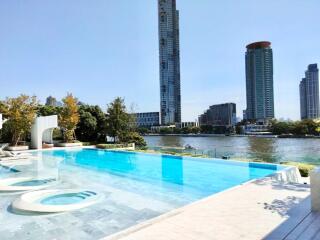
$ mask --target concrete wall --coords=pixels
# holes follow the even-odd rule
[[[320,168],[313,170],[310,174],[311,194],[311,201],[312,211],[320,211]]]

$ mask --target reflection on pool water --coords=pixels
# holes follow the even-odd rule
[[[49,197],[44,199],[40,201],[41,204],[50,205],[62,205],[73,204],[78,203],[84,200],[86,197],[78,193],[77,194],[73,193],[69,193],[67,194],[61,194]]]
[[[164,192],[168,190],[168,194],[176,194],[191,201],[216,193],[251,180],[263,177],[273,173],[283,168],[281,166],[270,164],[262,164],[220,160],[216,159],[202,159],[164,155],[146,154],[130,152],[122,152],[86,149],[81,150],[71,151],[60,150],[43,152],[43,157],[50,156],[62,157],[64,161],[61,165],[70,165],[79,167],[78,170],[81,174],[81,169],[87,169],[101,173],[116,175],[137,182],[149,184],[144,186],[144,190],[153,192],[156,186]]]

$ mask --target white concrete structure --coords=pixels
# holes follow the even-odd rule
[[[52,134],[53,136],[53,129],[58,127],[58,117],[57,115],[53,115],[51,116],[41,117],[37,117],[32,127],[31,132],[31,144],[32,148],[39,149],[43,148],[42,147],[43,142],[49,143],[53,143]]]
[[[8,178],[0,180],[0,192],[16,192],[23,191],[38,190],[52,186],[56,183],[56,179],[52,178],[43,179],[28,177],[19,177],[17,178]]]
[[[4,119],[3,120],[2,115],[0,112],[0,129],[2,129],[3,125],[7,120],[8,119]]]
[[[17,199],[12,203],[12,208],[19,210],[34,212],[53,213],[71,211],[87,207],[96,203],[102,199],[103,195],[89,190],[38,190],[40,191],[35,191],[24,194]],[[44,204],[43,201],[48,200],[46,199],[55,201],[55,204]],[[65,203],[65,198],[70,198],[70,200],[74,200],[74,203]],[[58,203],[60,199],[61,203]]]
[[[311,203],[312,211],[320,212],[320,168],[316,168],[318,169],[313,170],[310,174],[311,193]]]

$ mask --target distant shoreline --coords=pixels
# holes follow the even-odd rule
[[[313,138],[315,139],[320,138],[320,136],[315,136],[311,135],[307,136],[289,135],[247,135],[234,135],[216,134],[162,134],[158,133],[160,134],[148,134],[142,135],[147,137],[152,136],[165,136],[184,137],[247,137],[266,138],[289,138],[300,139],[298,138],[305,139]]]

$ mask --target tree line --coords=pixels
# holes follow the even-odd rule
[[[32,125],[37,116],[43,116],[58,115],[58,123],[60,128],[54,131],[54,137],[68,143],[77,141],[95,143],[105,143],[107,135],[113,139],[114,143],[118,142],[123,143],[130,143],[134,142],[138,146],[145,146],[146,144],[144,140],[139,134],[136,128],[134,116],[128,112],[123,98],[118,97],[113,101],[107,105],[106,113],[97,105],[91,105],[80,103],[72,94],[68,94],[65,98],[62,99],[63,106],[53,106],[41,105],[35,96],[21,95],[15,98],[8,98],[0,102],[0,112],[7,121],[4,123],[3,128],[0,132],[0,142],[10,142],[14,147],[22,142],[30,140],[30,133]]]

